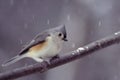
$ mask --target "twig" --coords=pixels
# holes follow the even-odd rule
[[[109,46],[116,43],[120,42],[120,32],[118,32],[110,36],[94,42],[83,47],[81,47],[77,49],[76,50],[71,52],[68,54],[62,56],[58,59],[53,60],[49,65],[47,62],[44,62],[35,64],[20,68],[5,72],[1,73],[0,74],[0,80],[7,80],[14,79],[28,75],[38,72],[42,73],[43,72],[53,68],[64,64],[72,61],[86,56],[93,53],[94,52]]]

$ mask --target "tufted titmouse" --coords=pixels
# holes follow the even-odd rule
[[[1,65],[3,66],[7,66],[13,63],[14,63],[19,60],[23,58],[28,57],[33,59],[38,62],[40,62],[44,61],[45,58],[52,58],[59,55],[57,54],[60,52],[62,45],[63,42],[66,41],[67,41],[67,36],[66,32],[65,25],[61,25],[57,27],[52,29],[46,30],[44,32],[40,33],[34,38],[33,39],[30,43],[25,46],[19,53],[20,54],[16,56],[7,61],[3,64]]]

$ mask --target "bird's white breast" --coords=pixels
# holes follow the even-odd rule
[[[31,57],[35,57],[48,58],[52,57],[58,54],[61,49],[62,45],[62,41],[58,39],[54,39],[53,37],[48,37],[46,41],[47,41],[44,47],[44,48],[41,49],[36,52],[37,51],[32,51],[31,54],[32,54]]]

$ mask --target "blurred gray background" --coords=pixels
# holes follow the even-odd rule
[[[30,41],[36,34],[43,31],[43,30],[55,27],[61,24],[65,24],[66,26],[67,31],[68,35],[68,42],[64,44],[63,50],[61,51],[61,55],[65,53],[69,52],[81,46],[83,46],[89,43],[102,38],[120,30],[120,0],[0,0],[0,64],[1,64],[5,61],[18,54],[18,53],[25,44],[25,43]],[[120,80],[120,48],[119,44],[118,44],[99,51],[94,53],[94,54],[87,56],[79,60],[74,61],[65,65],[55,68],[46,72],[42,74],[38,73],[16,79],[17,80]],[[0,72],[2,72],[25,66],[36,63],[36,62],[31,59],[24,59],[20,61],[7,67],[0,67]]]

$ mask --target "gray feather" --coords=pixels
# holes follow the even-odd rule
[[[2,64],[3,68],[5,66],[7,66],[16,62],[22,58],[24,57],[21,56],[16,56],[12,58]]]
[[[48,35],[48,31],[46,31],[44,32],[39,34],[28,44],[19,52],[19,55],[25,54],[29,49],[30,48],[35,45],[40,43],[44,42],[46,38],[49,34]]]

